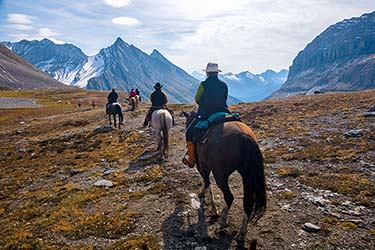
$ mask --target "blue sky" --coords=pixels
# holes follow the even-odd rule
[[[0,0],[0,41],[18,41],[22,39],[37,39],[48,38],[58,43],[72,43],[79,47],[88,55],[95,55],[101,48],[110,46],[119,36],[129,43],[149,53],[156,48],[169,59],[189,72],[204,68],[208,61],[217,61],[224,72],[238,72],[247,70],[257,74],[267,69],[279,70],[290,66],[295,56],[315,37],[330,25],[347,18],[375,11],[375,0],[204,0],[92,0],[88,1],[66,0],[53,1],[47,0]]]

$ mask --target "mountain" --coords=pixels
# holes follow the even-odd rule
[[[67,86],[55,80],[43,72],[34,67],[34,66],[21,57],[16,54],[4,46],[0,44],[0,88],[11,89],[18,89],[51,88],[63,88],[67,87]]]
[[[153,85],[157,82],[161,82],[164,86],[163,90],[168,94],[171,102],[192,102],[195,90],[199,82],[183,70],[172,63],[162,55],[159,51],[155,50],[149,55],[134,46],[127,43],[120,38],[117,38],[114,44],[106,48],[100,50],[98,54],[90,57],[86,55],[76,46],[69,44],[58,45],[47,39],[39,41],[29,41],[25,40],[15,43],[4,42],[3,44],[36,66],[56,79],[68,85],[77,86],[88,89],[107,90],[114,88],[127,91],[133,88],[138,88],[141,92],[142,96],[147,99],[153,90]]]
[[[202,73],[195,71],[193,71],[191,75],[198,80],[202,82],[203,81],[206,79],[206,75],[205,75]]]
[[[318,36],[300,52],[294,60],[290,70],[287,82],[283,85],[281,89],[272,94],[271,98],[275,98],[284,97],[301,93],[305,93],[314,88],[324,92],[327,91],[351,91],[375,88],[375,11],[355,18],[346,19],[331,26]]]
[[[193,94],[196,88],[198,81],[164,57],[161,53],[155,50],[149,55],[145,53],[133,45],[129,45],[119,37],[114,44],[108,48],[102,49],[96,57],[97,61],[102,61],[105,67],[101,70],[101,74],[89,79],[86,87],[89,89],[109,89],[113,87],[122,90],[128,90],[131,88],[138,88],[145,97],[149,96],[153,90],[153,86],[156,82],[160,82],[164,86],[163,90],[167,93],[172,102],[193,102]]]
[[[246,71],[236,74],[231,73],[219,74],[220,79],[227,83],[229,92],[229,96],[230,95],[244,102],[253,102],[262,100],[281,87],[285,82],[287,78],[288,74],[288,70],[281,70],[280,72],[276,72],[272,70],[268,70],[261,74],[252,74],[250,71]],[[202,74],[196,71],[192,72],[192,74],[198,80],[202,81],[207,78]]]
[[[40,41],[32,40],[34,41],[23,40],[19,42],[15,43],[4,42],[3,45],[4,45],[19,55],[38,68],[64,84],[73,85],[74,80],[77,73],[88,60],[88,57],[78,48],[71,44],[56,44],[46,38]]]

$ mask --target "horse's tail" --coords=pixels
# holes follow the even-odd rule
[[[118,116],[119,114],[119,122],[122,123],[123,121],[123,116],[122,109],[120,105],[116,105]]]
[[[243,180],[243,185],[244,195],[243,204],[245,212],[250,220],[254,219],[256,223],[256,221],[262,217],[266,209],[267,205],[267,201],[266,186],[264,170],[264,162],[263,157],[258,144],[253,139],[246,135],[244,135],[242,141],[242,147],[245,151],[245,156],[244,163],[240,170]]]
[[[161,117],[161,128],[163,135],[163,141],[164,149],[167,150],[168,150],[169,146],[169,138],[168,129],[166,113],[164,112],[163,111],[160,117]]]

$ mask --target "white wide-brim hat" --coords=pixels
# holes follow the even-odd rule
[[[206,69],[203,69],[203,71],[208,72],[222,72],[219,68],[217,63],[209,62],[206,67]]]

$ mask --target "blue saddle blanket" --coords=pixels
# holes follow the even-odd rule
[[[240,115],[237,113],[218,112],[217,112],[208,117],[208,119],[206,120],[201,120],[196,123],[195,128],[200,129],[205,129],[209,128],[212,123],[218,119],[219,119],[226,117],[227,119],[228,115],[230,118],[234,118],[238,120],[239,120]],[[225,120],[223,118],[223,123]]]

